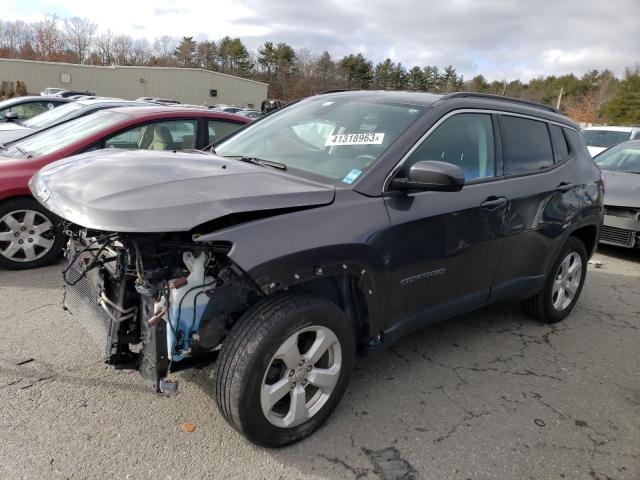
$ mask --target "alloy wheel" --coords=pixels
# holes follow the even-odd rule
[[[561,263],[556,273],[552,290],[552,300],[553,306],[557,311],[561,311],[567,308],[572,302],[579,288],[582,276],[582,257],[574,251],[569,253]]]
[[[310,326],[297,331],[285,340],[278,349],[269,364],[263,378],[260,397],[263,414],[272,425],[282,428],[294,427],[303,423],[318,413],[330,398],[340,377],[342,362],[342,351],[339,340],[331,329],[321,326]]]
[[[37,210],[13,210],[0,218],[0,255],[10,261],[22,263],[32,262],[45,256],[53,248],[55,237],[55,229],[51,220]]]

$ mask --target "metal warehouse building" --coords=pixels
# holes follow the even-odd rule
[[[259,108],[262,101],[267,98],[267,84],[207,70],[192,68],[161,67],[113,66],[108,67],[11,59],[0,59],[0,81],[13,83],[14,88],[17,81],[25,82],[29,94],[36,94],[48,87],[56,87],[84,91],[88,90],[102,96],[132,99],[140,97],[156,97],[174,99],[183,103],[196,104],[232,104],[253,106]]]

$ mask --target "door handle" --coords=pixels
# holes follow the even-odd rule
[[[494,210],[498,208],[503,207],[507,205],[507,199],[504,197],[490,197],[480,204],[481,207],[490,210]]]
[[[567,192],[573,189],[574,187],[574,185],[570,183],[565,182],[561,182],[556,189],[556,191],[561,192]]]

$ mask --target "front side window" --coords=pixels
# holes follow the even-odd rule
[[[351,185],[378,160],[383,153],[417,120],[423,111],[422,107],[395,103],[387,103],[357,99],[345,96],[332,98],[320,97],[303,101],[288,107],[248,127],[215,147],[217,155],[232,157],[236,156],[253,157],[283,163],[294,173],[343,186]]]
[[[501,119],[501,133],[505,165],[504,167],[506,175],[518,174],[538,171],[553,165],[553,156],[550,136],[545,122],[520,117],[503,115]]]
[[[630,139],[630,132],[603,130],[592,129],[592,130],[583,130],[583,136],[587,145],[593,147],[608,148],[619,143]]]
[[[450,117],[445,120],[432,132],[428,136],[409,157],[403,166],[401,175],[406,177],[412,165],[419,161],[440,161],[449,163],[459,166],[464,172],[466,182],[482,178],[493,177],[495,173],[495,160],[493,126],[490,114],[462,113]]]
[[[129,115],[106,110],[82,117],[74,119],[50,128],[13,143],[9,147],[2,151],[2,154],[17,157],[36,157],[54,152],[71,145],[100,131],[108,128],[128,119]]]
[[[596,156],[594,160],[599,167],[603,170],[609,170],[640,174],[640,142],[631,142],[619,145],[611,148]]]
[[[145,149],[152,150],[174,150],[193,149],[195,144],[196,120],[180,120],[178,121],[170,121],[156,122],[138,126],[128,129],[113,136],[105,141],[105,148]]]

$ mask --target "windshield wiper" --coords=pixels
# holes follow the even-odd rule
[[[255,157],[245,156],[238,156],[235,155],[231,156],[222,156],[225,158],[235,158],[241,161],[254,164],[263,166],[267,166],[275,168],[282,170],[287,170],[286,164],[279,162],[268,160],[263,159]]]

